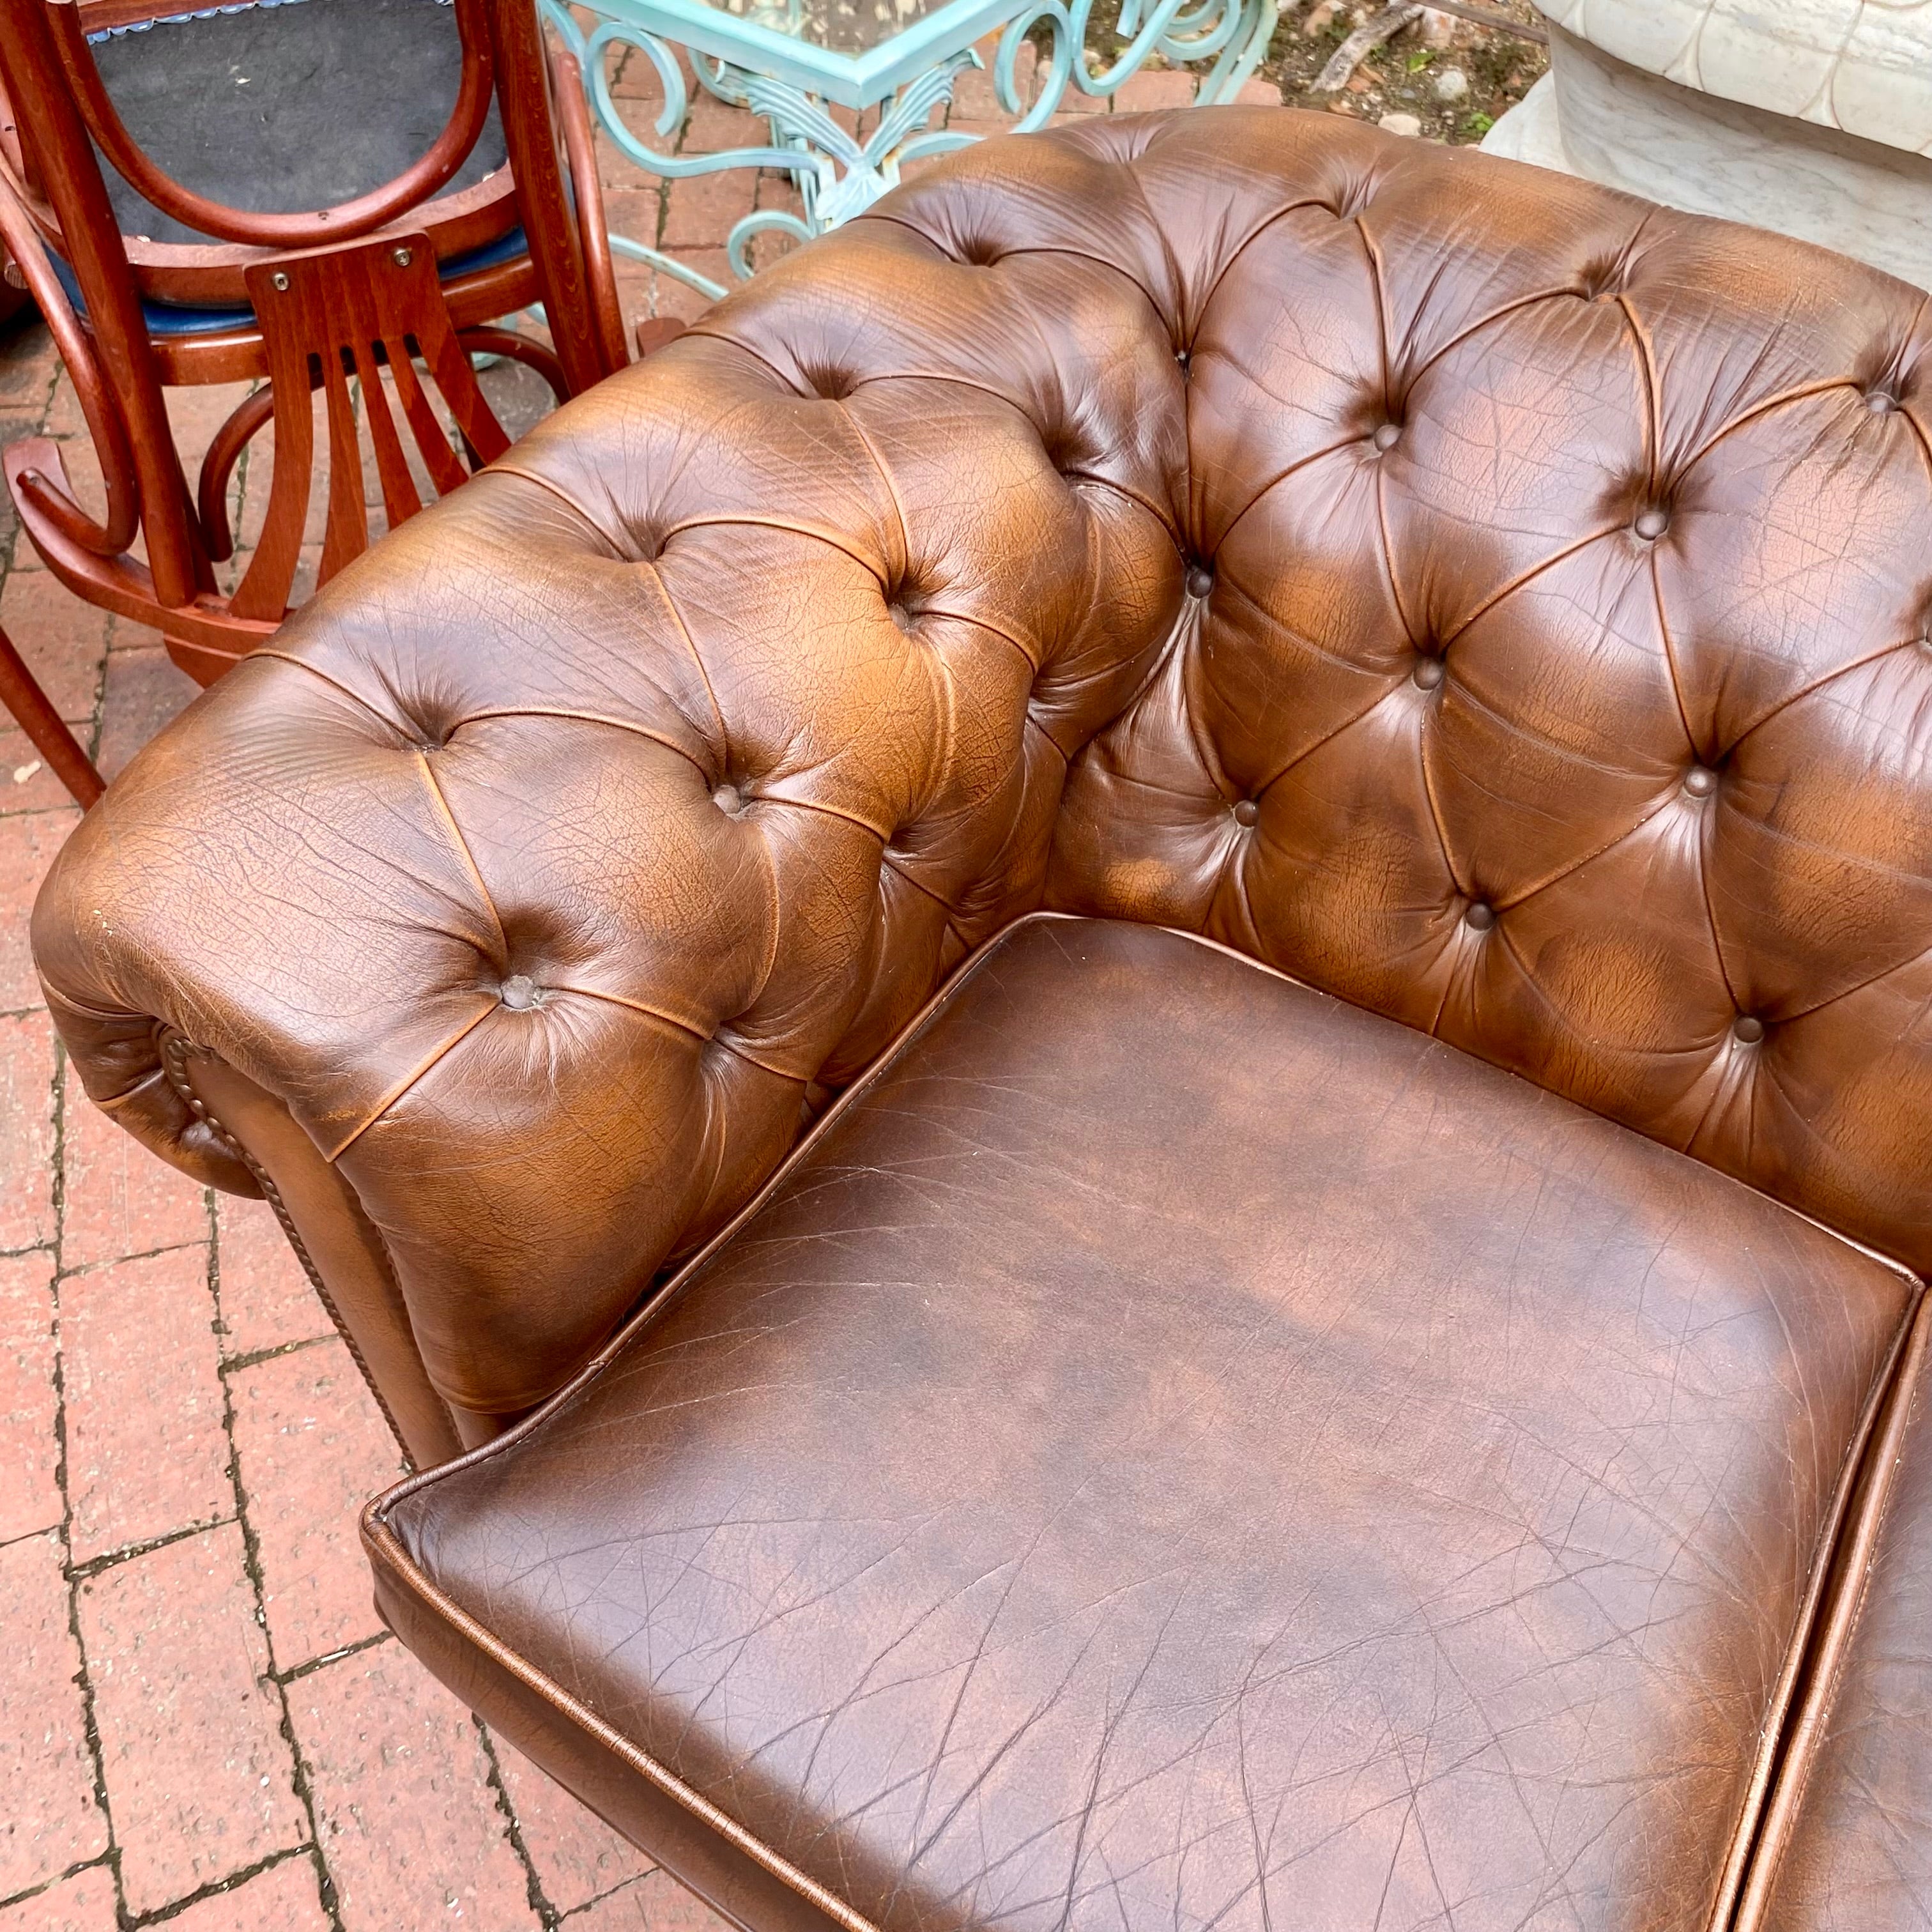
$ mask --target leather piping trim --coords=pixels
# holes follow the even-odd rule
[[[658,1022],[704,1045],[712,1037],[696,1020],[684,1018],[644,1001],[613,993],[562,981],[544,987],[544,994],[566,994],[619,1007]]]
[[[331,688],[389,730],[400,732],[394,718],[387,716],[368,698],[358,693],[340,679],[289,650],[269,644],[254,647],[238,664],[256,659],[280,662],[298,668]]]
[[[1849,1640],[1856,1611],[1846,1614],[1842,1596],[1826,1603],[1845,1554],[1859,1556],[1876,1533],[1875,1519],[1885,1498],[1860,1510],[1848,1538],[1846,1528],[1871,1456],[1894,1442],[1910,1401],[1910,1373],[1927,1352],[1932,1304],[1919,1277],[1904,1264],[1856,1241],[1705,1161],[1699,1164],[1898,1275],[1913,1290],[1846,1449],[1814,1547],[1807,1584],[1785,1657],[1761,1722],[1760,1742],[1708,1924],[1709,1932],[1759,1932],[1759,1922],[1747,1914],[1760,1900],[1760,1847],[1770,1829],[1784,1828],[1786,1761],[1801,1742],[1808,1744],[1814,1702],[1799,1696],[1801,1683],[1817,1675],[1814,1658],[1825,1659],[1832,1669]],[[1213,939],[1182,928],[1166,928],[1256,970],[1328,998],[1341,998]]]
[[[1889,1391],[1887,1412],[1863,1461],[1871,1485],[1848,1534],[1843,1535],[1835,1570],[1836,1590],[1822,1616],[1796,1712],[1787,1724],[1732,1926],[1732,1932],[1759,1932],[1765,1924],[1786,1850],[1804,1804],[1826,1721],[1835,1701],[1869,1593],[1876,1547],[1889,1510],[1917,1390],[1932,1346],[1932,1297],[1921,1297],[1910,1336]]]
[[[499,719],[541,718],[604,727],[634,736],[663,748],[688,762],[708,781],[711,775],[703,760],[689,749],[675,742],[668,734],[658,731],[637,721],[564,706],[548,706],[535,703],[488,707],[466,713],[454,728],[458,730],[470,724]]]
[[[914,381],[947,384],[968,388],[1007,407],[1018,415],[1037,439],[1042,435],[1019,398],[954,371],[910,368],[878,376],[857,378],[852,391],[837,399],[843,403],[870,382]],[[1070,484],[1076,479],[1108,490],[1147,512],[1178,547],[1180,539],[1172,517],[1155,502],[1120,482],[1089,470],[1076,469],[1060,472]],[[735,338],[694,326],[687,334],[706,338],[742,352],[769,371],[794,396],[808,400],[815,392],[800,386],[758,352]],[[797,535],[814,535],[807,526],[769,519],[724,515],[691,519],[671,527],[674,531],[712,522],[766,520]],[[877,577],[872,566],[841,542],[834,544]],[[1053,254],[1067,251],[1044,249],[1010,252]]]
[[[431,1484],[503,1452],[570,1402],[630,1340],[663,1316],[711,1260],[763,1207],[847,1110],[856,1104],[952,1003],[998,946],[1022,927],[1037,922],[1096,923],[1089,916],[1040,908],[1010,922],[962,964],[862,1075],[837,1098],[748,1202],[639,1310],[621,1325],[570,1382],[508,1432],[458,1459],[409,1478],[371,1500],[362,1514],[362,1533],[396,1579],[454,1630],[659,1790],[850,1932],[880,1932],[879,1928],[609,1726],[531,1662],[502,1642],[429,1580],[387,1523],[388,1513]],[[1844,1537],[1844,1528],[1879,1418],[1894,1400],[1910,1338],[1924,1346],[1923,1293],[1908,1304],[1848,1445],[1813,1555],[1810,1574],[1786,1655],[1762,1720],[1758,1750],[1719,1879],[1708,1932],[1752,1932],[1734,1913],[1747,1880],[1785,1745],[1792,1703]],[[1332,999],[1340,998],[1205,935],[1177,928],[1161,928],[1274,979]],[[1907,1270],[1714,1168],[1710,1170],[1892,1269],[1917,1288],[1919,1279]],[[1826,1639],[1843,1642],[1833,1622]]]
[[[1047,667],[1045,652],[1035,652],[1013,633],[986,618],[933,604],[922,604],[915,615],[918,620],[934,620],[955,622],[972,626],[1007,644],[1021,656],[1030,668],[1036,681]]]
[[[730,730],[717,698],[716,687],[688,626],[664,580],[661,566],[662,538],[652,558],[634,566],[646,576],[655,590],[704,688],[718,733],[720,769],[728,772],[733,763]]]
[[[783,1883],[850,1932],[880,1932],[877,1925],[791,1863],[651,1756],[644,1752],[480,1624],[423,1575],[378,1513],[386,1497],[370,1504],[364,1513],[362,1532],[374,1552],[380,1554],[393,1576],[458,1634],[644,1779]],[[466,1457],[444,1468],[461,1467],[472,1459]]]
[[[1753,1875],[1756,1852],[1792,1733],[1801,1682],[1827,1609],[1826,1602],[1870,1444],[1897,1387],[1900,1366],[1924,1300],[1922,1294],[1908,1304],[1880,1372],[1867,1397],[1834,1486],[1830,1504],[1814,1547],[1809,1576],[1785,1658],[1762,1720],[1759,1746],[1722,1872],[1708,1924],[1712,1932],[1736,1928],[1742,1896]]]
[[[89,1099],[100,1111],[111,1114],[116,1110],[124,1108],[160,1081],[167,1078],[165,1068],[157,1064],[121,1091],[105,1099],[96,1100],[90,1095]]]
[[[692,531],[716,529],[751,528],[766,529],[826,546],[844,556],[876,582],[880,581],[878,569],[837,530],[776,514],[745,511],[722,511],[684,518],[668,526],[662,533],[662,543],[667,545],[673,538]]]
[[[1291,215],[1308,208],[1317,208],[1339,221],[1353,218],[1345,215],[1339,205],[1346,198],[1340,195],[1328,199],[1312,192],[1287,202],[1258,218],[1244,235],[1230,250],[1214,280],[1201,294],[1189,332],[1189,352],[1192,356],[1206,323],[1207,313],[1240,259],[1269,229]],[[1369,194],[1372,196],[1376,184],[1372,183]]]
[[[1816,1658],[1834,1670],[1856,1618],[1830,1590],[1846,1555],[1860,1557],[1876,1532],[1874,1521],[1884,1498],[1858,1511],[1848,1538],[1846,1520],[1854,1515],[1860,1481],[1873,1456],[1894,1443],[1910,1400],[1910,1373],[1927,1352],[1932,1304],[1918,1275],[1902,1264],[1701,1160],[1700,1164],[1899,1276],[1914,1291],[1849,1442],[1814,1547],[1809,1576],[1783,1664],[1764,1713],[1752,1774],[1744,1792],[1708,1924],[1710,1932],[1760,1932],[1760,1921],[1750,1915],[1763,1903],[1760,1850],[1770,1832],[1786,1829],[1787,1761],[1800,1746],[1808,1746],[1816,1704],[1799,1688],[1817,1674]],[[1288,982],[1321,993],[1321,989],[1204,935],[1169,928],[1199,944]]]
[[[146,1016],[137,1009],[123,1004],[111,1009],[86,1003],[41,979],[41,986],[50,1006],[60,1006],[82,1017],[118,1024],[140,1021]]]
[[[482,473],[511,476],[542,490],[575,514],[585,526],[608,546],[612,561],[624,561],[622,545],[589,511],[561,484],[536,470],[524,466],[506,454],[491,463]]]
[[[362,1534],[396,1580],[454,1630],[665,1795],[713,1829],[736,1849],[851,1932],[880,1932],[880,1928],[600,1718],[532,1663],[501,1642],[430,1580],[388,1524],[388,1514],[422,1489],[505,1451],[584,1388],[629,1340],[664,1315],[705,1266],[759,1210],[832,1126],[888,1070],[952,1002],[1000,942],[1022,926],[1042,921],[1089,923],[1082,916],[1040,910],[1009,923],[962,965],[856,1082],[842,1092],[753,1196],[644,1306],[622,1324],[571,1381],[510,1430],[461,1457],[405,1480],[371,1500],[362,1514]]]
[[[1118,260],[1062,239],[1007,248],[1000,251],[1000,260],[1021,256],[1040,256],[1082,260],[1126,280],[1146,301],[1162,331],[1172,338],[1171,320],[1150,290]],[[934,248],[943,262],[962,266],[961,259],[949,254],[941,242],[902,214],[867,211],[865,218],[889,224],[914,235]],[[1139,191],[1143,208],[1147,208],[1144,190]],[[1166,254],[1166,237],[1160,237]]]
[[[182,1102],[217,1136],[254,1178],[384,1419],[406,1460],[413,1462],[406,1440],[381,1388],[343,1316],[332,1294],[302,1238],[275,1182],[241,1141],[215,1114],[194,1088],[186,1063],[191,1043],[179,1031],[169,1028],[160,1045],[161,1070]]]
[[[498,951],[491,963],[500,970],[508,970],[509,944],[500,914],[489,888],[425,752],[417,747],[412,754],[416,768],[430,796],[434,811],[454,855],[474,885],[495,930]]]
[[[665,1011],[625,996],[568,983],[560,983],[546,990],[610,1005],[656,1022],[698,1042],[700,1046],[712,1046],[778,1078],[791,1084],[807,1084],[812,1076],[809,1074],[786,1070],[767,1063],[746,1048],[723,1036],[722,1029],[707,1034],[697,1023],[682,1019]]]
[[[904,507],[898,488],[875,443],[854,414],[848,410],[841,419],[855,436],[878,475],[892,505],[898,537],[896,560],[896,580],[902,580],[911,573],[911,548]]]
[[[483,707],[466,712],[448,728],[448,737],[470,723],[502,718],[543,717],[604,726],[636,735],[658,745],[691,763],[702,775],[710,777],[705,764],[694,752],[640,722],[564,706],[533,704]],[[397,722],[344,683],[305,659],[266,644],[254,649],[248,659],[271,659],[286,663],[314,676],[366,712],[386,730],[402,734]]]

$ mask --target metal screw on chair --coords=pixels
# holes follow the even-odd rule
[[[412,250],[406,246],[394,250],[392,258],[395,266],[400,268],[406,268],[412,261]]]
[[[286,292],[290,286],[289,277],[285,272],[276,271],[272,276],[272,285],[278,292]]]

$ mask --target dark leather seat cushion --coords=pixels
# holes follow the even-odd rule
[[[666,1834],[668,1801],[818,1914],[853,1925],[1158,1928],[1705,1927],[1734,1888],[1822,1569],[1912,1294],[1900,1275],[1739,1184],[1426,1037],[1165,930],[1042,917],[1010,929],[834,1113],[754,1209],[607,1358],[526,1429],[377,1504],[368,1525],[385,1611],[438,1670],[619,1822],[646,1829],[717,1898],[726,1863]]]

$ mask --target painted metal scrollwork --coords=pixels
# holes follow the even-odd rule
[[[842,56],[807,42],[805,0],[754,0],[748,13],[734,15],[696,0],[602,0],[609,10],[586,34],[560,0],[541,0],[547,20],[577,58],[595,116],[619,150],[642,170],[668,180],[748,166],[786,172],[796,187],[803,211],[757,209],[735,224],[726,244],[734,275],[750,277],[752,243],[766,234],[806,240],[858,214],[896,185],[907,163],[971,143],[976,134],[931,123],[950,100],[959,74],[982,64],[968,40],[1004,22],[998,6],[966,14],[949,5],[890,36],[862,56]],[[1060,110],[1070,86],[1090,98],[1108,98],[1155,57],[1172,68],[1209,64],[1196,92],[1202,105],[1232,100],[1265,58],[1282,0],[1125,0],[1118,23],[1123,46],[1111,63],[1096,62],[1086,45],[1094,0],[1012,0],[992,76],[996,100],[1017,133],[1036,130]],[[649,146],[624,119],[613,93],[612,54],[630,49],[650,61],[664,92],[655,133],[674,141],[691,106],[678,46],[687,46],[698,82],[708,92],[764,120],[771,145],[688,154]],[[648,265],[716,300],[724,287],[671,256],[630,237],[610,236],[613,252]],[[878,124],[861,138],[830,111],[836,98],[880,104]],[[1020,51],[1030,43],[1038,49],[1028,100],[1022,95]]]
[[[1211,59],[1214,64],[1198,83],[1196,105],[1209,105],[1232,100],[1264,58],[1278,20],[1281,0],[1158,0],[1143,16],[1143,0],[1125,0],[1119,16],[1118,33],[1128,44],[1112,64],[1096,70],[1089,64],[1087,40],[1094,0],[1038,0],[1007,24],[994,70],[996,92],[1003,108],[1019,117],[1012,131],[1034,132],[1058,110],[1070,82],[1088,97],[1109,97],[1156,54],[1169,66],[1185,67]],[[1051,30],[1051,50],[1037,73],[1038,88],[1030,108],[1022,106],[1016,80],[1018,56],[1034,30],[1043,25]]]

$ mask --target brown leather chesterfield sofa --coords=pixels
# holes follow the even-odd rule
[[[983,145],[769,274],[382,544],[148,748],[74,836],[40,902],[35,940],[56,1015],[89,1093],[178,1166],[277,1202],[421,1469],[366,1519],[383,1612],[436,1672],[586,1800],[745,1927],[868,1932],[1374,1932],[1922,1927],[1932,1915],[1932,1468],[1919,1276],[1932,1261],[1932,326],[1919,293],[1820,251],[1322,117],[1224,110]]]

